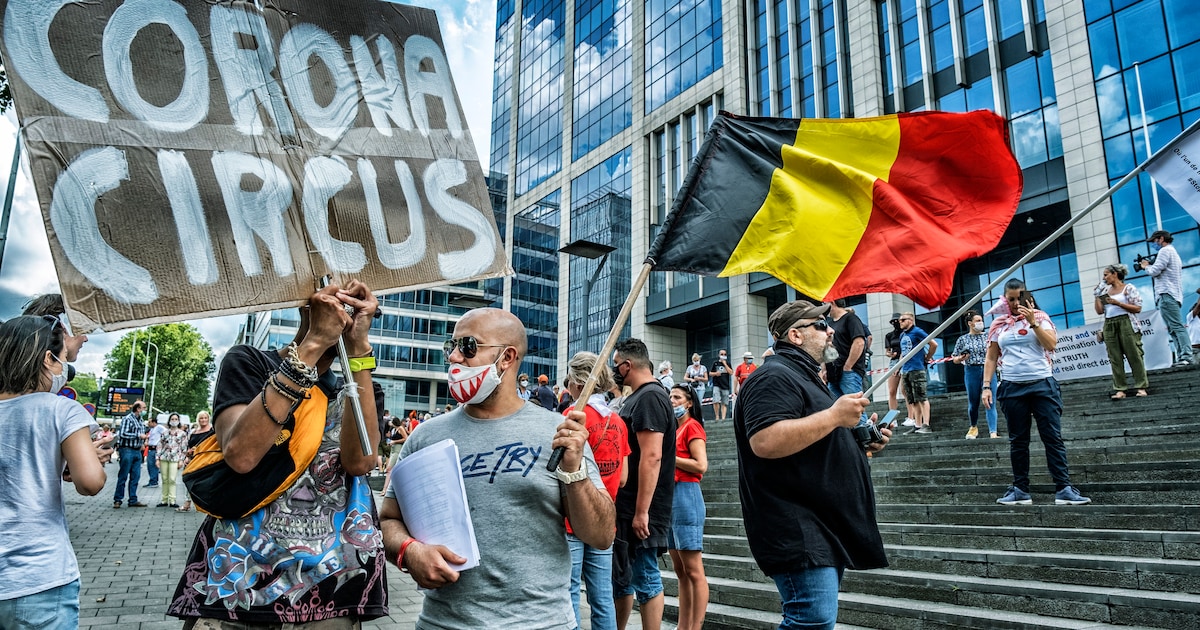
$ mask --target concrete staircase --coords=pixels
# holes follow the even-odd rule
[[[1062,382],[1064,405],[1063,425],[1073,483],[1094,502],[1087,506],[1056,506],[1040,443],[1035,437],[1031,445],[1032,506],[1002,506],[994,503],[1011,481],[1007,439],[966,439],[966,395],[950,395],[932,400],[932,435],[899,435],[872,463],[879,522],[891,567],[884,570],[846,573],[840,598],[839,627],[902,629],[917,628],[1200,628],[1200,427],[1195,410],[1200,409],[1200,369],[1179,368],[1151,373],[1150,397],[1111,401],[1109,378]],[[705,628],[769,629],[781,619],[775,586],[755,566],[744,537],[737,488],[737,463],[731,422],[707,422],[710,469],[702,484],[707,506],[704,563],[711,593]],[[663,564],[669,620],[677,615],[677,582],[665,555]],[[1002,413],[998,431],[1007,435]]]

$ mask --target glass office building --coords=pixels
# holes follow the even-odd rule
[[[498,4],[491,168],[516,183],[506,194],[507,207],[522,212],[533,200],[553,198],[566,212],[552,216],[560,247],[579,238],[617,247],[597,276],[598,261],[557,254],[558,287],[549,304],[558,314],[558,370],[573,351],[599,348],[716,112],[785,117],[868,117],[898,112],[992,110],[1007,119],[1013,150],[1024,172],[1024,194],[1012,225],[993,252],[959,266],[952,296],[942,308],[927,312],[901,296],[873,295],[851,300],[876,336],[875,367],[883,367],[882,338],[891,312],[914,310],[925,329],[931,329],[1200,115],[1200,27],[1194,0],[648,0],[573,0],[565,2],[503,0]],[[1184,263],[1185,293],[1200,286],[1200,230],[1187,214],[1143,174],[1082,220],[1017,272],[1061,329],[1096,321],[1090,296],[1104,266],[1118,261],[1131,265],[1131,280],[1146,297],[1153,294],[1149,278],[1130,264],[1136,254],[1149,252],[1144,239],[1159,226],[1172,232]],[[766,315],[796,292],[763,274],[722,279],[654,272],[634,308],[628,332],[648,341],[655,361],[669,359],[681,367],[695,351],[710,365],[718,348],[759,354],[767,344]],[[962,373],[953,368],[934,375],[934,387],[955,387]],[[965,330],[958,322],[943,337],[943,349]],[[533,282],[519,275],[505,287]],[[509,247],[524,247],[523,240],[524,229]]]

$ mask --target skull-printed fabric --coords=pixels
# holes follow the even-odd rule
[[[198,617],[269,623],[302,623],[349,615],[365,620],[386,615],[385,563],[376,507],[365,478],[348,475],[341,465],[339,441],[342,400],[328,377],[320,385],[330,397],[324,436],[318,454],[301,477],[276,501],[241,520],[207,518],[198,532],[168,614],[183,618]],[[223,359],[214,400],[214,418],[231,405],[252,403],[280,359],[277,354],[237,345]]]

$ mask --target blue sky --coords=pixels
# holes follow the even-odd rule
[[[437,12],[448,58],[470,130],[485,172],[489,155],[493,51],[495,32],[495,3],[482,0],[424,0],[404,3],[431,8]],[[17,315],[30,297],[59,290],[57,276],[27,163],[24,159],[17,177],[12,213],[0,276],[0,320]],[[104,356],[127,331],[91,335],[75,366],[82,372],[102,373]],[[230,344],[242,319],[239,315],[193,321],[218,353],[218,360]],[[15,113],[10,109],[0,120],[0,198],[8,182],[17,125]]]

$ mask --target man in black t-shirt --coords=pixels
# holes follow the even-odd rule
[[[657,559],[667,547],[674,490],[675,454],[675,419],[667,391],[654,376],[647,348],[641,340],[631,338],[617,344],[613,357],[613,374],[617,387],[629,386],[634,392],[623,401],[619,413],[629,427],[628,481],[619,489],[616,500],[617,532],[613,547],[614,598],[616,605],[618,629],[624,630],[632,610],[633,596],[637,595],[643,627],[658,628],[661,624],[664,602],[663,588]]]
[[[836,398],[819,378],[820,363],[827,337],[824,315],[830,308],[799,300],[783,305],[772,314],[767,325],[776,340],[774,354],[741,385],[733,420],[739,463],[739,490],[746,533],[752,554],[761,570],[774,579],[781,598],[785,627],[833,627],[836,620],[838,590],[843,570],[880,568],[888,565],[875,518],[874,498],[866,453],[850,432],[870,402],[860,391]],[[886,443],[891,431],[884,429],[885,442],[869,445],[868,450],[879,451]]]
[[[834,301],[830,306],[829,313],[832,319],[832,326],[834,331],[833,344],[838,354],[837,359],[826,365],[829,387],[835,397],[863,391],[863,382],[866,372],[866,329],[857,315],[846,309],[846,300],[840,299]]]
[[[718,358],[709,371],[713,387],[712,397],[715,415],[718,420],[726,420],[730,400],[731,388],[731,376],[734,368],[729,364],[726,350],[722,349],[718,354]]]
[[[236,471],[252,474],[276,443],[282,444],[287,432],[320,427],[322,434],[316,454],[282,494],[241,518],[206,518],[197,533],[167,613],[185,620],[184,627],[207,630],[262,625],[299,627],[319,621],[322,628],[357,627],[361,622],[387,615],[386,562],[377,512],[365,475],[376,466],[377,456],[363,454],[352,408],[338,396],[339,382],[330,368],[342,337],[350,359],[350,379],[361,393],[367,444],[378,444],[382,397],[370,398],[375,389],[371,374],[375,364],[367,333],[379,303],[364,284],[353,279],[342,288],[332,284],[313,295],[301,313],[301,323],[294,342],[283,350],[266,352],[247,345],[232,346],[223,359],[214,392],[214,428],[226,463]]]

